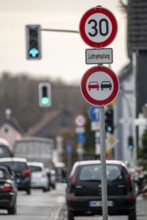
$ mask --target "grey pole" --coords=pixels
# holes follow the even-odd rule
[[[54,32],[59,32],[68,33],[72,33],[79,34],[79,31],[75,30],[63,29],[56,29],[46,28],[42,28],[41,31]]]
[[[72,152],[71,151],[67,153],[67,162],[68,172],[68,176],[69,176],[71,169],[72,156]]]
[[[100,119],[100,150],[101,166],[101,178],[102,194],[102,208],[103,216],[103,220],[108,220],[108,215],[107,198],[107,186],[106,169],[106,163],[105,146],[105,122],[104,117],[105,119],[104,114],[104,106],[100,106],[102,107],[99,107]]]

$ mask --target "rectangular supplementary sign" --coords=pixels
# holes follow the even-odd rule
[[[85,52],[86,64],[109,64],[113,63],[113,52],[112,48],[105,48],[101,49],[86,49]]]

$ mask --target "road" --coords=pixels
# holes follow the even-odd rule
[[[147,220],[147,199],[145,200],[141,197],[143,196],[141,196],[137,198],[137,220]],[[103,220],[103,217],[101,216],[97,216],[93,217],[76,217],[75,220]],[[108,220],[128,220],[128,217],[126,216],[108,216]],[[65,213],[65,216],[64,220],[67,220],[67,213]]]
[[[17,214],[15,215],[7,215],[7,211],[5,210],[0,210],[0,219],[5,220],[53,220],[57,220],[59,215],[60,210],[61,210],[64,203],[65,203],[65,199],[64,194],[65,184],[57,184],[57,190],[52,190],[49,192],[44,193],[43,191],[39,190],[32,190],[32,194],[30,195],[26,195],[26,193],[22,191],[18,191],[17,210]]]
[[[5,210],[0,210],[0,219],[5,220],[67,220],[67,214],[65,202],[65,184],[61,183],[62,184],[57,184],[57,189],[45,193],[40,190],[32,190],[32,194],[30,195],[26,195],[26,193],[22,191],[23,192],[18,192],[17,209],[17,214],[15,215],[7,215],[7,211]],[[147,199],[145,200],[144,201],[142,197],[138,197],[137,202],[137,220],[146,220],[147,218]],[[102,216],[97,216],[95,217],[76,217],[75,220],[103,220]],[[108,220],[118,220],[118,216],[110,216],[109,215]],[[127,216],[119,216],[119,220],[127,220]]]

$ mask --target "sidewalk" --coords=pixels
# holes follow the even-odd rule
[[[141,195],[137,197],[137,216],[147,216],[147,196],[145,197],[142,195]]]

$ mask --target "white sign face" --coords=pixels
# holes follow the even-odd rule
[[[86,64],[111,64],[113,61],[113,53],[112,48],[104,48],[102,49],[87,49],[85,50],[86,56],[85,55],[86,59]]]
[[[75,132],[78,133],[84,133],[85,131],[85,127],[76,127]]]
[[[97,100],[101,100],[99,101],[106,99],[110,96],[112,92],[114,87],[113,82],[110,76],[108,75],[104,72],[96,72],[90,76],[87,81],[87,86],[86,84],[88,94],[93,98]]]
[[[89,38],[92,41],[101,43],[102,42],[109,38],[110,35],[112,31],[112,25],[111,21],[106,15],[99,13],[94,13],[96,14],[92,14],[87,20],[85,24],[85,32],[86,34]],[[99,35],[98,33],[99,30]]]
[[[94,131],[100,130],[100,123],[98,122],[91,122],[91,130]]]
[[[86,121],[86,119],[84,115],[80,114],[78,115],[76,115],[74,119],[75,125],[78,127],[83,127],[85,125]]]

